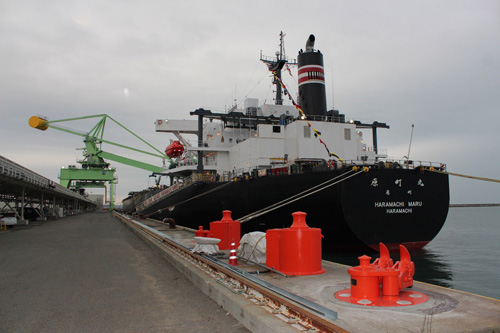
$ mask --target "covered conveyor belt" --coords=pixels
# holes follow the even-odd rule
[[[95,203],[83,196],[60,185],[55,182],[36,173],[0,155],[0,214],[15,214],[19,223],[27,223],[28,220],[45,220],[49,217],[61,216],[61,214],[73,214],[93,209],[96,207]]]

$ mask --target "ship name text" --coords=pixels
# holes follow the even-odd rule
[[[374,208],[386,208],[386,214],[408,214],[413,212],[412,207],[423,207],[423,201],[407,201],[409,202],[401,201],[379,201],[374,203]]]
[[[179,188],[179,186],[177,183],[173,185],[160,192],[149,198],[145,200],[142,204],[144,208],[149,206],[165,196]]]

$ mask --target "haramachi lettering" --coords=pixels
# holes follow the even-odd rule
[[[412,209],[410,208],[404,208],[400,209],[386,209],[386,213],[388,214],[403,213],[412,213]]]
[[[376,202],[374,203],[376,208],[394,207],[404,207],[405,205],[405,203],[403,202]]]

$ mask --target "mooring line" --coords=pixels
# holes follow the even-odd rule
[[[367,170],[363,168],[355,173],[345,177],[338,181],[331,184],[326,185],[322,187],[319,187],[338,178],[346,175],[344,174],[336,177],[323,183],[283,200],[260,210],[247,215],[241,218],[236,219],[242,223],[250,221],[250,220],[263,215],[287,205],[311,195],[330,187],[338,184],[342,182],[363,172]],[[309,193],[308,192],[317,187],[321,188],[317,189]]]
[[[473,176],[461,174],[444,171],[426,169],[426,170],[438,173],[446,174],[450,175],[455,176],[472,179],[484,181],[500,183],[500,181],[499,179],[495,179],[482,177]]]
[[[282,207],[301,199],[325,189],[331,186],[335,185],[356,175],[362,172],[367,172],[364,168],[349,176],[345,176],[350,172],[354,172],[354,170],[351,170],[346,173],[342,174],[310,188],[302,192],[297,194],[259,210],[255,212],[249,214],[237,220],[243,223],[248,221],[254,218],[268,213],[274,210]],[[213,192],[221,189],[231,184],[233,182],[228,182],[201,194],[190,198],[171,206],[165,208],[159,209],[145,215],[146,218],[172,208]],[[345,177],[339,181],[332,184],[327,184],[341,177]],[[311,190],[312,190],[316,190],[308,194]]]
[[[289,200],[297,197],[307,192],[315,189],[333,181],[345,175],[346,174],[341,174],[320,184],[317,185],[297,194],[280,201],[261,209],[251,213],[237,220],[242,222],[253,215],[267,210],[283,203]],[[349,172],[353,172],[351,169]]]

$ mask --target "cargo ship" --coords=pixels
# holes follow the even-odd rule
[[[293,212],[302,211],[307,213],[306,221],[310,227],[321,228],[324,245],[340,248],[378,247],[380,241],[392,249],[402,244],[411,249],[423,247],[437,235],[445,222],[449,206],[449,180],[444,163],[404,160],[391,160],[378,150],[377,129],[389,129],[388,124],[376,121],[368,123],[349,119],[336,109],[327,110],[323,54],[315,47],[315,36],[310,34],[304,49],[299,50],[296,62],[284,56],[283,37],[281,33],[280,48],[275,57],[261,56],[261,61],[266,64],[276,87],[275,103],[259,105],[258,99],[246,98],[242,108],[234,107],[221,113],[200,108],[190,113],[194,120],[157,119],[155,123],[156,132],[172,133],[178,138],[167,147],[166,153],[172,160],[171,167],[162,174],[169,179],[169,184],[145,191],[133,193],[123,202],[124,210],[157,219],[172,218],[180,225],[195,228],[202,226],[207,230],[210,222],[221,220],[223,210],[231,210],[233,220],[241,220],[242,233],[290,227]],[[282,79],[282,74],[292,65],[298,65],[298,96],[295,100]],[[364,130],[372,135],[372,145],[368,147],[363,138]],[[190,145],[187,135],[197,136],[197,144]],[[285,97],[290,103],[283,103]]]

